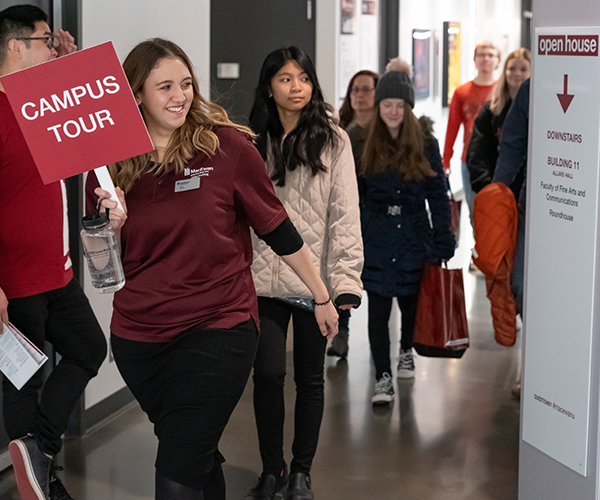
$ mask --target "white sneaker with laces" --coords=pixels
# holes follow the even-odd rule
[[[372,404],[376,405],[383,404],[387,404],[393,402],[394,398],[394,391],[391,374],[384,372],[382,377],[376,382],[375,387],[375,392],[372,398]]]
[[[408,350],[401,350],[398,359],[398,372],[397,374],[398,378],[407,379],[414,378],[415,369],[414,358],[412,353],[412,349]]]

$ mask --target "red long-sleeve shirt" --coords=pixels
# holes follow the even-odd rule
[[[473,127],[474,122],[478,115],[482,106],[488,99],[494,84],[483,86],[469,81],[456,89],[451,101],[445,141],[444,151],[442,162],[446,171],[449,168],[451,159],[453,155],[453,148],[461,123],[464,127],[462,161],[466,161],[466,155]]]
[[[4,92],[0,92],[0,287],[9,299],[31,296],[60,288],[68,284],[73,276],[69,254],[66,202],[66,191],[62,180],[44,186],[31,154]]]

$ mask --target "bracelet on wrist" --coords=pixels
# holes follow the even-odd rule
[[[332,296],[328,295],[328,300],[324,302],[315,302],[315,306],[324,306],[331,302],[331,297]]]

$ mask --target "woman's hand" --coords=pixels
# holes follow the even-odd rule
[[[308,246],[304,243],[301,249],[292,254],[280,256],[284,262],[289,265],[298,276],[310,290],[316,303],[315,306],[315,316],[322,335],[330,339],[334,337],[338,332],[338,314],[329,294],[327,288],[321,279],[316,268],[311,259]],[[323,305],[316,305],[319,303]]]
[[[338,332],[338,315],[336,309],[331,300],[330,300],[324,305],[315,305],[315,317],[319,326],[322,335],[331,340]]]
[[[125,211],[119,209],[116,201],[111,199],[111,194],[99,187],[93,191],[99,197],[98,202],[98,207],[99,211],[104,211],[108,208],[109,210],[109,217],[112,228],[116,231],[120,230],[127,218],[127,208],[123,191],[118,187],[115,188],[118,197]]]

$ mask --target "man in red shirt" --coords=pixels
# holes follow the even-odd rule
[[[44,185],[10,106],[0,81],[0,327],[11,322],[41,350],[48,341],[62,358],[44,383],[41,369],[19,390],[5,377],[3,381],[3,421],[11,441],[9,448],[20,495],[23,500],[66,500],[71,499],[54,472],[53,459],[62,447],[61,435],[66,431],[68,418],[90,379],[95,376],[106,355],[106,340],[88,301],[79,284],[74,280],[68,246],[68,228],[65,185],[63,181]],[[8,7],[0,13],[0,76],[30,67],[76,50],[73,39],[67,32],[51,33],[46,14],[38,8],[30,5]]]
[[[488,99],[495,82],[494,71],[499,67],[500,59],[500,51],[492,42],[486,41],[476,45],[474,53],[474,60],[477,71],[477,75],[475,79],[460,86],[456,89],[451,101],[442,161],[446,175],[450,174],[450,162],[453,155],[453,148],[461,123],[464,127],[462,161],[462,174],[463,188],[470,213],[472,213],[474,197],[466,164],[466,155],[474,122],[482,106]]]

